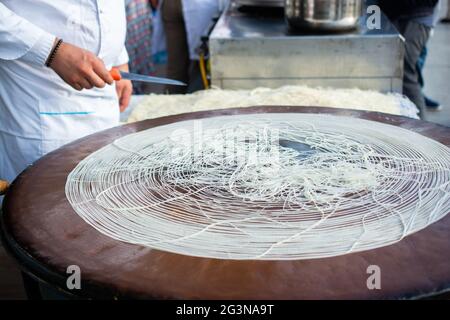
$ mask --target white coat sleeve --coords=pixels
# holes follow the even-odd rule
[[[5,4],[0,3],[0,59],[5,60],[18,60],[37,65],[43,66],[51,51],[56,37],[29,22],[13,12],[4,5]]]
[[[115,66],[120,66],[129,62],[129,56],[126,47],[124,46],[119,56],[116,61]]]

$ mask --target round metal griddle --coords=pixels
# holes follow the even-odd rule
[[[185,114],[144,121],[107,130],[75,142],[47,155],[21,174],[11,186],[4,203],[2,221],[3,240],[10,253],[17,259],[24,271],[58,289],[66,291],[67,267],[74,264],[81,268],[82,289],[69,292],[77,296],[96,298],[221,299],[327,299],[418,298],[443,295],[450,290],[450,215],[425,229],[408,237],[397,244],[374,250],[323,259],[290,261],[238,261],[201,258],[180,255],[120,242],[103,235],[83,221],[74,211],[66,199],[64,188],[67,176],[82,159],[98,149],[125,135],[157,126],[183,120],[237,114],[294,112],[299,113],[325,113],[373,120],[406,128],[450,146],[450,128],[407,118],[377,113],[325,108],[303,107],[254,107],[250,108],[210,111]],[[368,268],[372,264],[381,268],[381,290],[371,290],[367,289]]]

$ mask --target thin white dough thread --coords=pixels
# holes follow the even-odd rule
[[[225,259],[287,260],[320,258],[373,249],[394,243],[444,217],[450,210],[450,149],[440,143],[408,130],[367,120],[326,115],[286,114],[238,115],[185,121],[149,129],[123,137],[87,157],[69,174],[66,185],[66,195],[77,214],[97,230],[117,240],[186,255]]]

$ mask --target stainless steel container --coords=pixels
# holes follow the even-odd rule
[[[239,5],[253,6],[268,7],[283,7],[285,3],[285,0],[234,0],[235,3]]]
[[[381,28],[372,30],[366,25],[367,14],[361,18],[360,27],[350,32],[336,34],[329,32],[324,33],[286,32],[286,22],[283,14],[264,19],[257,15],[250,15],[232,6],[223,13],[210,36],[209,45],[212,85],[225,89],[253,89],[257,87],[277,88],[288,85],[306,85],[314,87],[354,88],[386,92],[402,92],[404,57],[404,40],[386,16],[381,15]]]
[[[285,12],[286,18],[291,27],[305,29],[321,31],[344,31],[356,28],[362,12],[362,0],[285,0]]]

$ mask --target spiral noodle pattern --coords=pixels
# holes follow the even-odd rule
[[[327,115],[297,114],[235,115],[179,122],[150,129],[126,136],[88,156],[69,175],[66,185],[66,195],[77,214],[98,231],[117,240],[186,255],[225,259],[248,259],[281,260],[322,258],[381,247],[394,243],[444,217],[450,210],[450,149],[440,143],[405,129],[365,120]]]

